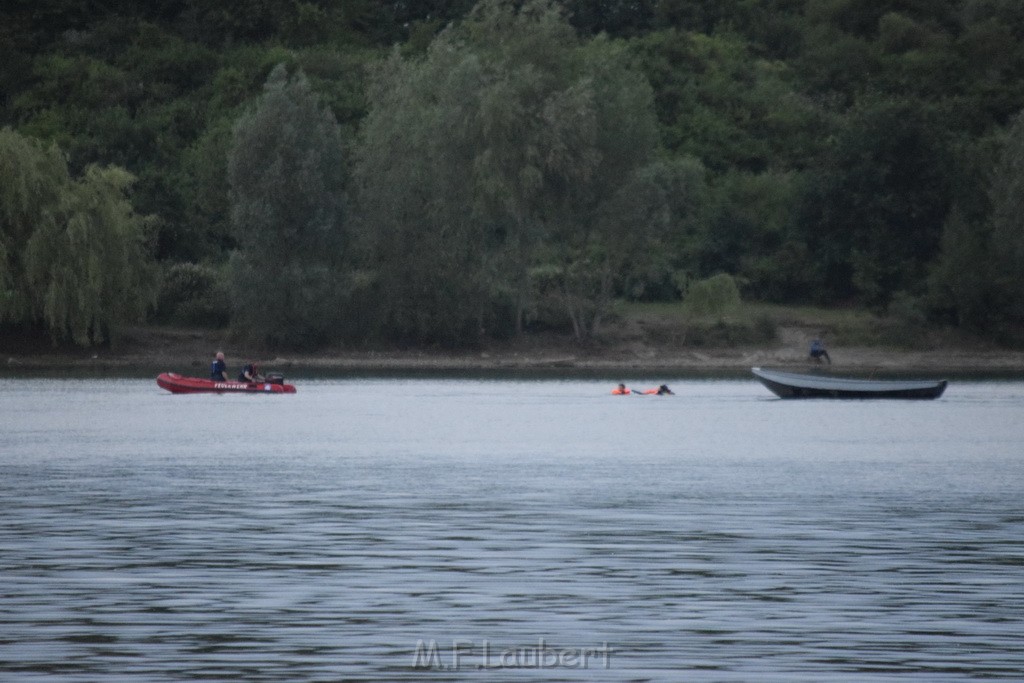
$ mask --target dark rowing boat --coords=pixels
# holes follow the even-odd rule
[[[834,398],[857,399],[933,399],[941,396],[947,385],[947,380],[873,380],[857,379],[820,375],[805,375],[752,368],[752,372],[768,389],[781,398]]]

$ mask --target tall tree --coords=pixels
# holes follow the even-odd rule
[[[546,227],[541,264],[549,275],[541,292],[562,302],[577,338],[584,341],[597,333],[624,276],[645,267],[664,246],[664,240],[696,197],[692,191],[682,204],[674,193],[680,186],[693,190],[695,167],[688,162],[663,163],[658,160],[659,141],[650,88],[645,79],[629,69],[617,47],[599,38],[584,48],[583,76],[549,107],[548,133],[552,136],[552,147],[558,151],[542,206]]]
[[[339,129],[332,113],[321,102],[301,70],[290,77],[282,64],[271,71],[257,105],[236,122],[227,166],[231,195],[231,220],[238,249],[232,257],[234,314],[233,325],[255,340],[291,346],[312,346],[327,340],[340,314],[343,287],[339,269],[344,247],[343,198],[345,167]]]
[[[991,236],[991,267],[989,271],[995,294],[992,303],[997,318],[1018,326],[1024,323],[1024,112],[1016,117],[1009,128],[1007,140],[1002,154],[995,167],[990,195],[992,210],[990,222]]]

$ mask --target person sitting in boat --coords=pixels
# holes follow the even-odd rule
[[[250,362],[244,366],[237,381],[253,383],[262,381],[262,377],[258,373],[259,368],[258,364],[254,362]]]
[[[229,380],[226,368],[225,357],[223,352],[218,351],[211,365],[211,379],[215,381],[229,381]]]
[[[621,383],[614,389],[610,392],[614,395],[628,395],[632,392],[623,384]]]
[[[667,385],[663,384],[659,386],[660,387],[645,390],[643,393],[647,395],[672,395],[674,394]]]
[[[814,338],[811,343],[809,354],[811,359],[815,360],[816,362],[821,363],[823,358],[831,365],[831,359],[821,339],[819,338]]]

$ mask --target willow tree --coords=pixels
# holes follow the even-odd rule
[[[83,177],[62,192],[59,221],[46,221],[37,228],[27,244],[25,261],[26,273],[36,312],[56,336],[65,336],[82,345],[108,340],[122,322],[142,320],[155,295],[154,273],[148,262],[148,230],[144,218],[136,214],[126,196],[135,177],[123,169],[89,166]]]
[[[70,182],[65,161],[56,146],[47,147],[8,128],[2,128],[0,132],[0,322],[24,322],[31,317],[32,307],[24,272],[24,251],[29,239],[38,227],[58,220],[58,208],[61,194]]]
[[[228,164],[232,229],[239,248],[232,258],[233,326],[250,339],[293,347],[312,346],[328,340],[341,313],[343,288],[339,268],[344,244],[343,221],[344,160],[338,124],[329,109],[321,102],[301,70],[290,77],[282,64],[271,71],[257,105],[236,122]]]
[[[519,329],[527,312],[541,298],[555,298],[582,337],[588,336],[608,301],[621,265],[617,250],[626,242],[641,248],[628,250],[632,257],[642,252],[649,226],[666,226],[664,196],[655,190],[658,174],[644,169],[655,162],[658,140],[651,91],[617,46],[603,38],[586,43],[577,36],[555,1],[535,0],[519,3],[483,0],[463,20],[440,33],[423,57],[404,58],[397,50],[373,72],[356,164],[362,229],[375,279],[378,308],[386,333],[402,339],[458,344],[475,342],[485,328]],[[638,206],[638,198],[650,199],[655,204]]]
[[[120,325],[142,319],[155,294],[154,272],[149,257],[150,230],[145,219],[135,213],[128,196],[135,177],[120,168],[89,166],[81,179],[70,178],[64,158],[55,147],[45,147],[6,129],[0,132],[0,276],[4,295],[0,299],[0,319],[19,324],[43,324],[55,341],[70,340],[83,346],[110,340]]]

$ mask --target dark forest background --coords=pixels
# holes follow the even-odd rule
[[[151,0],[5,0],[0,7],[0,321],[6,329],[40,329],[57,342],[104,344],[124,325],[140,321],[226,327],[256,343],[304,349],[335,343],[466,346],[541,330],[565,330],[583,342],[598,335],[614,301],[684,301],[689,293],[735,287],[744,300],[889,310],[1019,345],[1024,312],[1024,6],[1013,0],[576,0],[378,2],[374,0]]]

